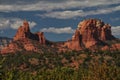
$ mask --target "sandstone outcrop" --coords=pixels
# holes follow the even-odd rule
[[[24,21],[22,26],[20,26],[16,34],[13,39],[13,40],[8,46],[4,48],[0,51],[2,54],[7,53],[15,53],[17,51],[22,51],[22,50],[38,52],[40,51],[43,52],[42,49],[49,51],[53,50],[54,52],[69,51],[74,50],[78,51],[80,50],[89,49],[93,51],[100,50],[120,50],[120,41],[115,38],[111,33],[111,26],[108,24],[106,24],[102,21],[98,19],[86,19],[88,20],[84,20],[78,24],[78,28],[76,29],[74,35],[73,33],[72,39],[69,40],[65,42],[51,42],[47,40],[46,39],[43,32],[31,33],[29,26],[29,24],[26,20]],[[43,46],[38,46],[41,45]],[[110,43],[111,42],[113,43]],[[119,43],[116,43],[117,42]]]
[[[112,49],[110,50],[120,50],[120,43],[115,43],[117,44],[112,44]]]
[[[69,49],[76,50],[82,50],[81,43],[81,38],[80,34],[78,30],[76,30],[74,36],[73,34],[72,39],[67,41],[64,45],[65,47],[66,45]]]
[[[101,48],[101,50],[106,51],[106,50],[111,51],[113,51],[120,50],[120,43],[115,43],[117,44],[112,44],[111,46],[107,46],[107,45]]]
[[[84,20],[78,24],[78,27],[76,31],[72,38],[72,40],[65,43],[65,44],[68,48],[76,50],[80,50],[82,48],[91,48],[93,46],[100,45],[104,45],[105,43],[105,41],[112,40],[116,39],[115,38],[111,33],[111,26],[108,24],[106,24],[100,20],[96,19],[86,19],[88,20]],[[77,36],[76,34],[77,32]]]
[[[29,26],[29,24],[26,20],[23,22],[23,26],[20,26],[16,34],[13,39],[15,41],[19,40],[28,39],[39,41],[41,44],[45,44],[46,42],[46,40],[44,36],[44,33],[42,32],[34,33],[36,34],[31,33]]]
[[[14,41],[23,39],[30,38],[32,34],[30,31],[28,22],[26,20],[23,22],[23,26],[20,26],[14,38],[13,39]]]
[[[5,47],[1,50],[1,54],[10,53],[14,53],[16,51],[21,51],[21,50],[17,44],[15,43],[10,43],[9,45]]]
[[[1,50],[1,52],[2,54],[7,53],[13,53],[17,51],[19,51],[25,49],[27,51],[33,51],[37,52],[38,50],[39,49],[35,46],[34,45],[31,41],[31,40],[36,41],[38,42],[38,46],[40,44],[45,45],[47,41],[44,36],[44,33],[42,32],[34,33],[36,34],[31,33],[29,26],[29,23],[25,20],[23,23],[23,25],[19,27],[15,36],[14,37],[12,42],[6,47]],[[19,46],[18,44],[19,42]]]
[[[44,36],[44,33],[43,32],[40,32],[36,33],[36,34],[38,38],[40,43],[42,44],[46,44],[46,40]]]

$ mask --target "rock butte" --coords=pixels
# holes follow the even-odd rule
[[[21,51],[22,49],[21,50],[20,46],[24,49],[28,51],[36,51],[37,52],[38,51],[36,47],[32,44],[30,40],[34,40],[39,42],[40,44],[45,45],[47,41],[44,36],[44,33],[43,32],[39,32],[35,33],[34,34],[30,32],[29,25],[27,21],[25,20],[23,23],[23,25],[19,27],[16,34],[13,39],[13,42],[12,42],[6,47],[2,50],[1,49],[1,53],[12,53],[13,51],[13,53],[17,51]]]
[[[46,38],[45,40],[44,33],[43,32],[39,32],[34,34],[30,32],[29,25],[27,21],[26,20],[23,22],[23,26],[20,26],[14,38],[13,39],[14,41],[26,39],[30,39],[39,41],[41,44],[45,44],[46,42]]]
[[[78,24],[78,28],[76,30],[71,40],[67,42],[66,41],[66,46],[69,48],[77,50],[81,50],[84,46],[84,48],[89,48],[93,46],[98,45],[98,44],[102,45],[106,44],[104,42],[108,40],[112,40],[116,39],[111,33],[111,26],[108,24],[106,24],[100,20],[94,19],[86,19],[88,20],[84,20]]]
[[[51,48],[57,47],[58,49],[58,51],[77,50],[76,51],[87,49],[85,48],[92,50],[100,49],[101,50],[120,50],[120,45],[119,43],[113,44],[110,46],[105,42],[110,41],[116,40],[116,39],[111,33],[111,26],[108,24],[106,24],[102,21],[98,19],[86,19],[88,20],[84,20],[78,24],[78,27],[75,32],[71,39],[63,43],[59,43],[59,41],[57,45],[54,45],[54,43],[52,43]],[[17,51],[21,51],[22,50],[20,47],[21,44],[24,50],[25,49],[27,51],[33,51],[37,52],[40,50],[38,50],[39,48],[33,45],[35,44],[31,43],[31,40],[37,41],[39,44],[36,45],[45,45],[47,46],[49,42],[44,36],[44,33],[42,32],[34,33],[34,34],[30,32],[29,25],[27,21],[26,20],[23,22],[23,26],[20,26],[16,34],[13,39],[13,42],[12,42],[0,52],[3,54],[5,53],[9,53],[13,52],[13,53]],[[20,43],[20,46],[19,44]],[[100,46],[102,47],[99,47]]]

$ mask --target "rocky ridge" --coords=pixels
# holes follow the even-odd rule
[[[71,39],[62,43],[59,43],[51,42],[47,40],[46,39],[43,32],[31,33],[28,22],[26,20],[24,21],[22,27],[21,25],[17,31],[16,35],[14,36],[13,40],[8,46],[1,50],[1,52],[2,54],[7,53],[15,53],[17,51],[32,51],[42,53],[40,52],[49,51],[59,52],[63,51],[76,50],[76,51],[88,49],[93,51],[100,50],[120,50],[120,43],[116,43],[120,41],[114,37],[111,33],[111,26],[108,24],[106,24],[102,21],[98,19],[86,19],[88,20],[84,20],[78,24],[78,27],[75,32]],[[113,43],[115,44],[110,44],[107,42]],[[45,50],[42,49],[44,48]]]

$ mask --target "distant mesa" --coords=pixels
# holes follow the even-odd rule
[[[19,27],[16,34],[13,39],[13,42],[12,42],[0,52],[3,54],[6,53],[15,53],[16,51],[20,51],[24,50],[29,51],[40,52],[41,50],[40,46],[38,45],[42,45],[50,48],[45,50],[54,49],[61,52],[61,51],[76,50],[76,51],[88,49],[94,51],[99,49],[100,50],[120,50],[120,42],[119,44],[120,40],[116,39],[112,34],[111,32],[111,28],[110,24],[107,24],[102,21],[103,20],[95,19],[86,19],[79,23],[77,29],[76,29],[74,34],[71,39],[62,43],[58,42],[57,43],[53,42],[52,43],[46,39],[43,32],[33,33],[32,34],[29,27],[29,23],[25,20],[23,21],[23,25]],[[36,43],[38,44],[35,44]]]

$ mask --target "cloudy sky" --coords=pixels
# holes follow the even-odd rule
[[[36,32],[41,31],[45,32],[45,35],[47,39],[55,41],[60,41],[70,39],[73,34],[74,30],[76,29],[79,22],[85,19],[90,18],[94,18],[101,19],[106,23],[107,23],[111,24],[112,28],[113,35],[114,35],[119,38],[120,38],[120,0],[0,0],[0,36],[13,37],[14,37],[15,34],[17,30],[22,23],[23,20],[28,20],[30,25],[31,30],[33,33]]]

